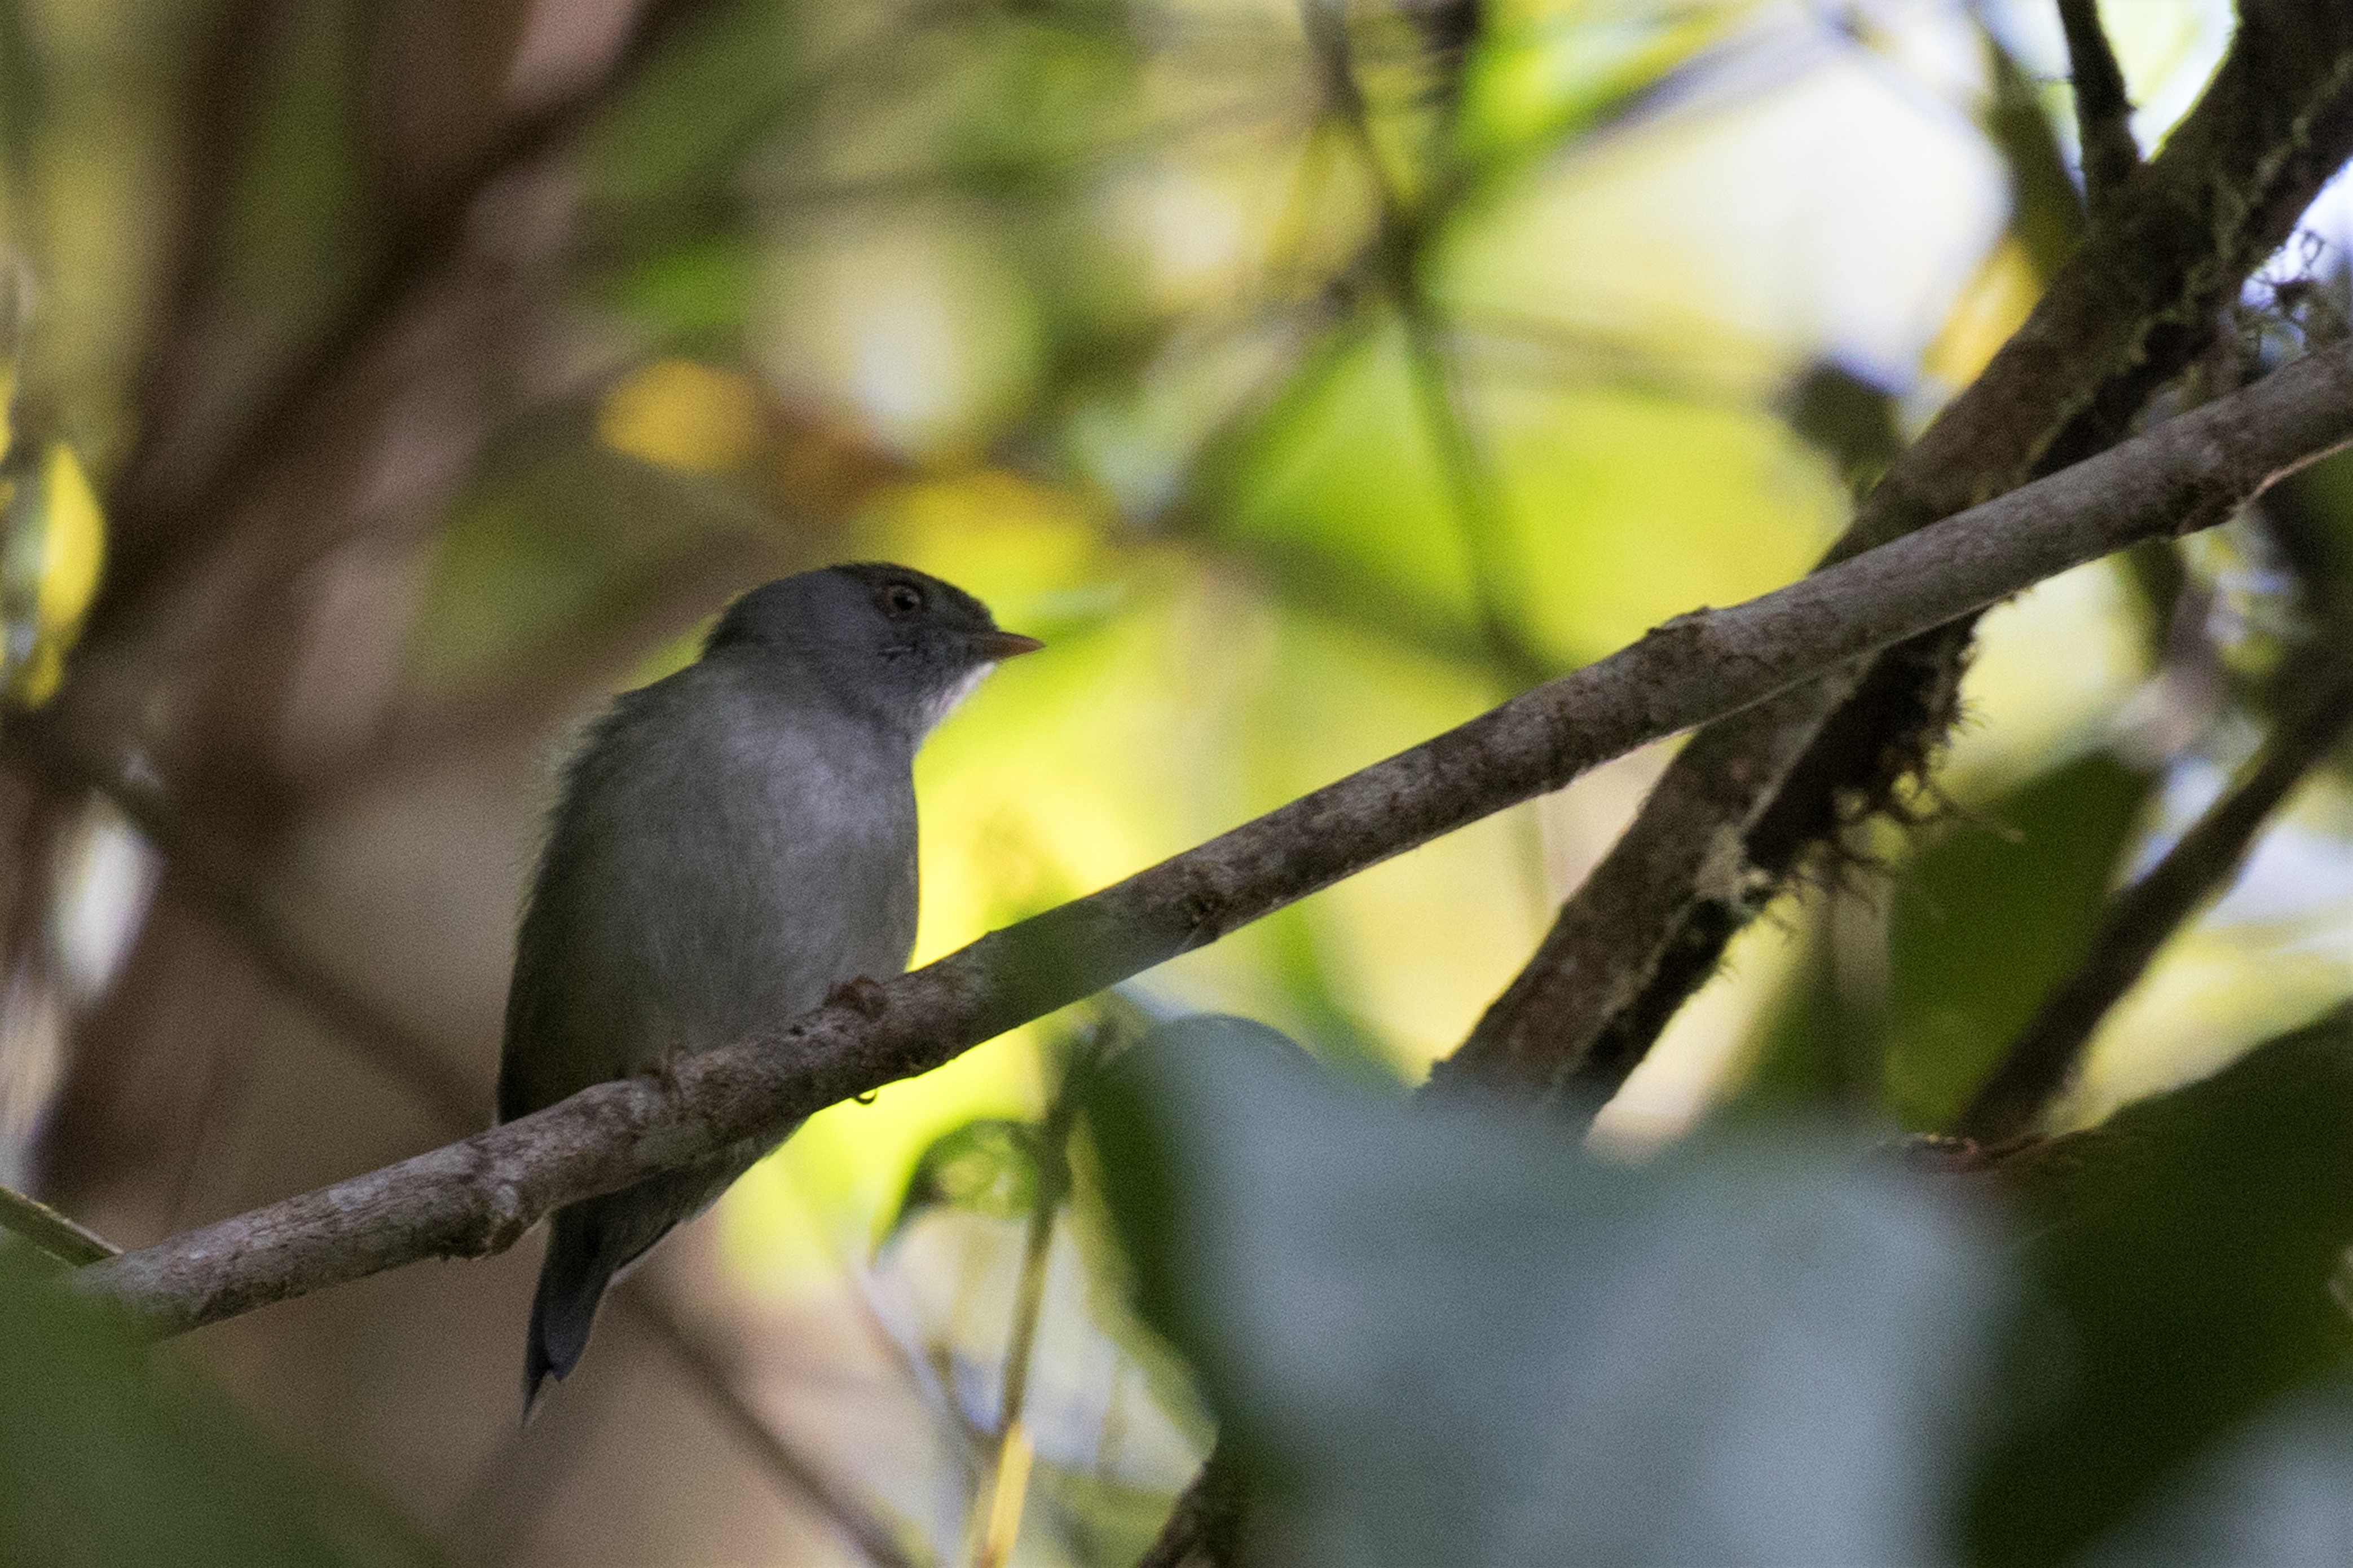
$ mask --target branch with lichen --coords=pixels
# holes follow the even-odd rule
[[[2105,212],[2021,328],[1883,477],[1827,559],[1836,563],[2114,445],[2155,390],[2178,375],[2211,342],[2218,314],[2353,151],[2353,11],[2331,0],[2268,0],[2242,5],[2240,32],[2198,105]],[[1542,945],[1446,1066],[1448,1077],[1577,1083],[1589,1097],[1605,1096],[1640,1062],[1685,999],[1714,972],[1729,940],[1770,902],[1817,848],[1926,764],[1949,724],[1971,626],[1965,620],[1847,666],[1704,730],[1677,756],[1634,822],[1563,908]]]

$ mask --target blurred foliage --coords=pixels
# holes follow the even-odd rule
[[[2353,1331],[2337,1290],[2353,1229],[2353,1019],[2342,1015],[2258,1049],[2227,1073],[1976,1174],[1930,1173],[1796,1131],[1703,1135],[1642,1170],[1616,1168],[1564,1147],[1543,1126],[1481,1106],[1398,1107],[1343,1088],[1256,1024],[1206,1016],[1163,1027],[1118,1065],[1092,1111],[1145,1315],[1187,1352],[1259,1489],[1252,1526],[1302,1563],[2067,1562],[2105,1540],[2094,1562],[2326,1562],[2341,1541],[2348,1505],[2302,1478],[2343,1475],[2342,1376]],[[2252,1444],[2295,1513],[2266,1521],[2245,1495]],[[2282,1550],[2200,1556],[2198,1543],[2253,1541]]]
[[[32,306],[29,273],[10,260],[0,244],[0,687],[16,703],[36,706],[53,695],[63,677],[65,659],[98,587],[106,541],[102,510],[79,457],[67,441],[48,437],[37,411],[28,423],[19,400],[19,351],[27,334]]]
[[[126,1564],[223,1565],[396,1564],[443,1560],[348,1489],[301,1470],[270,1451],[219,1401],[158,1372],[144,1337],[119,1314],[72,1295],[56,1267],[20,1245],[0,1242],[0,1384],[6,1387],[6,1415],[0,1423],[0,1562],[58,1568]]]
[[[1899,1121],[1916,1131],[1946,1127],[2047,994],[2082,959],[2152,783],[2106,752],[2094,752],[1983,808],[1978,821],[1961,824],[1919,854],[1897,886],[1888,938],[1890,978],[1885,1025],[1886,1100]]]
[[[37,705],[54,694],[63,678],[65,658],[98,585],[104,544],[104,524],[99,503],[73,447],[61,441],[0,446],[0,627],[5,639],[5,679],[9,697],[26,705]]]
[[[2004,1184],[2018,1198],[2038,1308],[2012,1345],[1992,1449],[1978,1479],[1969,1528],[1983,1561],[2056,1563],[2097,1539],[2217,1439],[2288,1392],[2342,1373],[2353,1339],[2341,1284],[2353,1236],[2353,1016],[2342,1012],[2311,1029],[2264,1045],[2214,1079],[2128,1109],[2100,1127],[2028,1153]]]

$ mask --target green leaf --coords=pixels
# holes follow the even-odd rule
[[[2343,1365],[2353,1348],[2353,1322],[2331,1288],[2353,1240],[2353,1016],[2344,1015],[2265,1045],[2211,1080],[2126,1110],[2098,1129],[2054,1141],[2012,1169],[2008,1181],[2032,1226],[2027,1259],[2048,1310],[2026,1317],[2012,1350],[1998,1413],[2002,1437],[1978,1479],[1971,1531],[1981,1563],[2056,1563],[2095,1539],[2204,1448],[2295,1386]]]
[[[906,1189],[891,1215],[882,1241],[886,1246],[924,1213],[938,1207],[952,1207],[996,1219],[1025,1217],[1036,1205],[1039,1179],[1036,1129],[1029,1124],[1004,1119],[976,1119],[940,1135],[919,1156]]]
[[[416,1561],[413,1553],[326,1515],[290,1467],[264,1453],[249,1432],[215,1402],[158,1377],[147,1345],[129,1321],[67,1290],[58,1271],[22,1247],[0,1247],[0,1562],[60,1568],[140,1568],[166,1563],[184,1568]]]
[[[2152,782],[2105,752],[2095,752],[2037,779],[1925,850],[1898,885],[1889,941],[1891,971],[1885,1039],[1888,1101],[1900,1121],[1910,1129],[1935,1130],[1947,1126],[2048,993],[2083,956]]]
[[[1540,152],[1590,133],[1632,113],[1681,67],[1719,41],[1743,19],[1741,6],[1704,4],[1692,6],[1543,8],[1531,15],[1499,16],[1483,27],[1465,72],[1465,99],[1457,134],[1466,157],[1475,162]]]
[[[1300,1562],[1384,1565],[1570,1563],[1914,1562],[1936,1557],[1949,1475],[1965,1428],[1964,1381],[1990,1327],[2004,1272],[1965,1220],[1901,1171],[1859,1165],[1848,1152],[1806,1140],[1725,1142],[1634,1171],[1586,1158],[1546,1122],[1476,1105],[1387,1103],[1337,1088],[1258,1025],[1197,1018],[1155,1031],[1123,1065],[1095,1113],[1113,1205],[1134,1259],[1145,1310],[1191,1355],[1285,1542]]]
[[[1069,1542],[1071,1560],[1083,1563],[1132,1563],[1138,1560],[1156,1537],[1169,1508],[1166,1492],[1125,1483],[1117,1477],[1039,1459],[1031,1471],[1032,1507],[1045,1506],[1057,1527],[1055,1533]]]
[[[2321,1388],[2292,1394],[2237,1432],[2170,1483],[2150,1510],[2105,1539],[2081,1561],[2090,1568],[2199,1568],[2216,1563],[2323,1564],[2343,1563],[2353,1534],[2353,1494],[2346,1481],[2353,1473],[2353,1384],[2340,1378]]]

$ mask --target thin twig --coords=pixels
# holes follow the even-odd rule
[[[773,1476],[786,1482],[785,1489],[813,1507],[879,1568],[919,1568],[900,1535],[846,1487],[786,1440],[748,1406],[719,1356],[704,1340],[688,1329],[672,1307],[639,1277],[623,1280],[615,1296],[681,1368],[690,1385]]]
[[[2118,65],[2099,16],[2097,0],[2058,0],[2058,8],[2069,52],[2087,204],[2095,217],[2105,210],[2140,165],[2140,153],[2129,124],[2133,110]]]
[[[2342,661],[2312,685],[2300,710],[2280,721],[2257,762],[2143,878],[2110,899],[2084,960],[2052,992],[1958,1120],[1953,1131],[1983,1143],[1998,1142],[2025,1131],[2042,1108],[2071,1079],[2098,1024],[2136,983],[2162,946],[2187,920],[2232,880],[2266,821],[2312,768],[2327,756],[2353,725],[2353,664]]]
[[[0,1184],[0,1226],[63,1263],[77,1267],[121,1255],[122,1249],[42,1202]]]
[[[1078,1084],[1089,1068],[1086,1045],[1077,1047],[1046,1116],[1030,1131],[1035,1183],[1001,1383],[996,1455],[974,1556],[975,1568],[1004,1568],[1018,1537],[1028,1479],[1029,1451],[1025,1415],[1032,1361],[1043,1310],[1055,1222],[1071,1188],[1068,1146],[1079,1104]]]
[[[1308,0],[1302,12],[1326,99],[1352,140],[1380,202],[1379,229],[1370,259],[1405,331],[1409,379],[1461,539],[1485,650],[1514,687],[1535,684],[1554,672],[1514,627],[1502,588],[1512,576],[1509,561],[1510,517],[1501,484],[1463,403],[1444,323],[1421,284],[1419,251],[1435,216],[1430,205],[1410,202],[1385,161],[1372,129],[1370,107],[1356,76],[1345,6],[1328,0]],[[1443,177],[1429,182],[1442,192],[1459,189],[1459,181]]]
[[[997,932],[925,967],[716,1049],[675,1059],[659,1076],[614,1080],[451,1145],[95,1266],[79,1278],[145,1315],[159,1333],[184,1330],[428,1257],[481,1256],[505,1248],[552,1209],[627,1185],[950,1059],[974,1046],[1197,947],[1393,856],[1567,782],[1592,766],[1650,741],[1745,707],[2144,537],[2211,524],[2283,474],[2353,439],[2353,343],[2319,352],[2080,465],[1742,605],[1679,617],[1630,647],[1092,895]],[[1551,1080],[1552,1063],[1497,1063],[1499,1081]]]

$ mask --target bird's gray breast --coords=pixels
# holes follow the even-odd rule
[[[507,1063],[516,1082],[501,1084],[502,1114],[512,1115],[678,1052],[709,1049],[818,1005],[832,987],[860,975],[881,979],[902,970],[915,936],[917,836],[908,742],[774,681],[709,660],[622,700],[571,769],[522,927],[508,1022]]]

